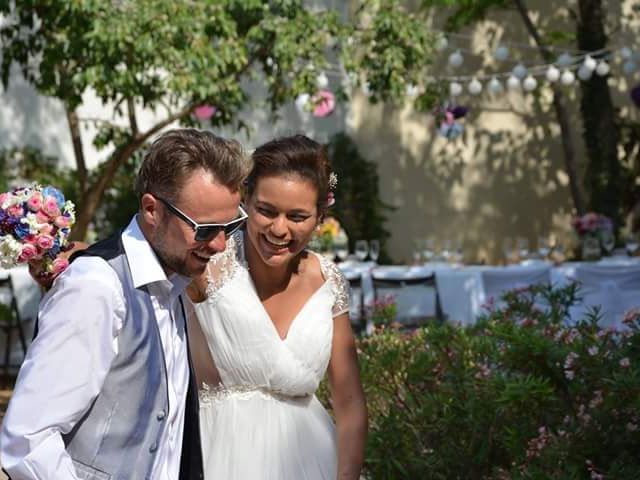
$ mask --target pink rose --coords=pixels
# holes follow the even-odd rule
[[[36,212],[36,218],[39,224],[46,224],[50,221],[49,217],[43,210]]]
[[[39,233],[45,235],[52,235],[53,233],[54,227],[50,224],[47,223],[40,228]]]
[[[52,236],[44,234],[45,235],[39,235],[36,240],[37,246],[42,249],[46,250],[50,249],[53,245],[54,244],[54,240]]]
[[[37,212],[42,208],[43,198],[41,193],[39,192],[34,192],[27,202],[27,207],[33,212]]]
[[[56,276],[63,272],[69,265],[69,263],[68,259],[62,258],[56,258],[52,263],[50,269],[52,276]]]
[[[64,228],[69,227],[70,223],[70,218],[63,215],[59,215],[61,216],[56,217],[54,223],[58,228]]]
[[[54,218],[58,217],[60,215],[60,211],[58,207],[57,201],[52,197],[45,197],[43,204],[42,209],[49,217]]]
[[[18,262],[24,263],[34,259],[38,254],[37,247],[29,243],[25,243],[22,247],[21,253],[18,258]]]
[[[5,192],[6,193],[0,193],[0,207],[1,209],[1,205],[9,198],[9,194]]]
[[[15,217],[22,217],[24,214],[24,210],[22,206],[20,205],[11,205],[7,210],[9,215]]]

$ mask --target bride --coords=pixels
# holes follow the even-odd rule
[[[209,264],[206,277],[192,284],[189,290],[192,317],[190,321],[192,359],[202,386],[200,392],[200,419],[205,479],[337,480],[358,479],[362,467],[367,426],[366,406],[359,376],[355,345],[348,316],[348,284],[334,264],[305,248],[314,230],[326,212],[329,194],[330,168],[324,148],[309,138],[299,135],[271,141],[256,149],[252,156],[254,165],[247,181],[246,202],[249,218],[245,230],[229,240],[225,251],[213,257]],[[314,394],[327,370],[336,425]]]

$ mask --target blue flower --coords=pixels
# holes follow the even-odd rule
[[[61,191],[60,191],[54,187],[50,186],[46,186],[48,187],[43,188],[42,193],[44,197],[49,196],[55,198],[55,199],[61,209],[65,202],[65,198]]]
[[[25,224],[19,223],[15,225],[14,230],[14,234],[17,238],[22,239],[26,238],[30,233],[29,226]]]

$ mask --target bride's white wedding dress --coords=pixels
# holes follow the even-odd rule
[[[257,294],[244,261],[244,248],[241,235],[228,243],[227,249],[212,259],[209,265],[210,280],[206,301],[193,305],[221,379],[221,386],[204,385],[200,392],[200,418],[205,480],[245,480],[249,479],[292,480],[336,480],[337,460],[335,429],[331,418],[314,394],[327,369],[331,351],[334,317],[348,310],[348,284],[335,265],[319,256],[325,282],[307,301],[293,321],[284,339],[280,337]]]

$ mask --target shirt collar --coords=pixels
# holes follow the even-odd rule
[[[154,251],[148,242],[139,226],[136,214],[122,233],[122,243],[129,262],[129,266],[133,282],[135,288],[158,282],[169,281],[171,284],[171,296],[177,296],[183,292],[187,285],[191,282],[191,278],[175,273],[173,273],[167,276]]]

